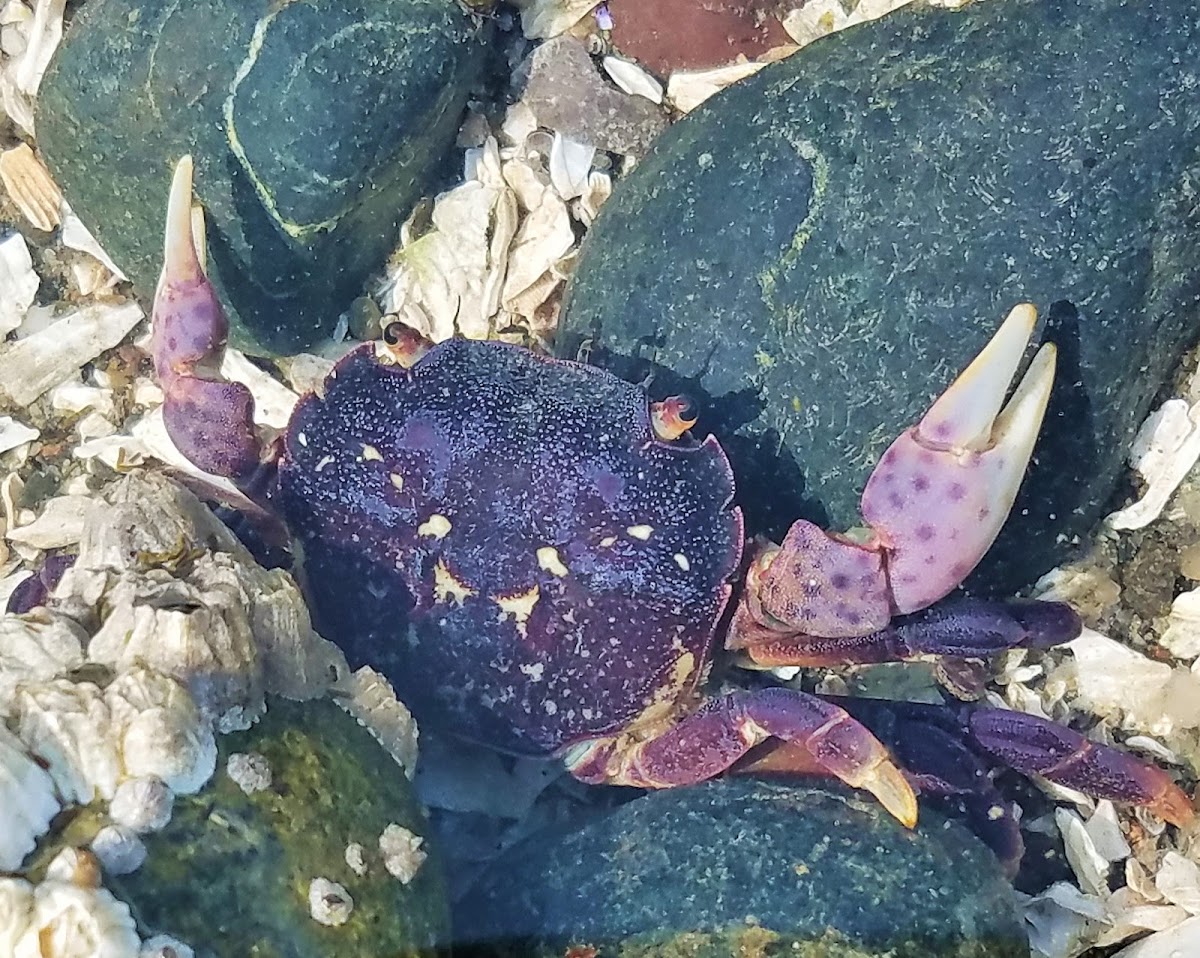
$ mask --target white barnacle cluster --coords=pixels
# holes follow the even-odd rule
[[[168,824],[175,795],[198,792],[215,772],[217,732],[248,726],[263,710],[267,693],[302,699],[320,694],[349,672],[338,650],[313,632],[297,586],[285,573],[265,571],[196,498],[166,478],[132,475],[108,490],[106,505],[90,510],[78,536],[79,556],[44,606],[27,614],[0,616],[0,871],[17,872],[61,808],[103,801],[109,818],[92,837],[88,850],[64,850],[39,884],[12,877],[0,883],[0,954],[46,958],[187,954],[186,946],[139,941],[128,908],[98,886],[100,870],[119,875],[139,868],[147,853],[141,836]]]

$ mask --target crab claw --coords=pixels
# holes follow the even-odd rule
[[[1013,504],[1035,444],[1049,398],[1055,370],[1055,346],[1048,344],[1040,349],[1005,407],[1002,402],[1024,353],[1036,321],[1035,307],[1024,303],[1013,310],[984,350],[930,408],[918,425],[898,438],[881,458],[864,491],[861,511],[886,550],[892,605],[901,614],[927,607],[953,590],[980,561],[998,535]]]
[[[893,616],[923,609],[948,594],[970,573],[994,541],[1008,515],[1027,466],[1049,398],[1054,375],[1055,349],[1050,344],[1041,347],[1006,406],[1002,402],[1033,331],[1037,313],[1030,304],[1015,307],[988,345],[935,403],[917,425],[905,431],[885,452],[865,486],[861,510],[870,527],[863,535],[833,535],[802,519],[792,525],[780,546],[762,547],[748,571],[742,607],[755,622],[770,630],[828,637],[862,636],[885,627]]]
[[[177,164],[171,186],[166,221],[163,271],[156,291],[152,316],[152,354],[159,383],[164,391],[163,416],[168,435],[185,457],[203,471],[237,480],[250,476],[260,466],[260,444],[253,425],[253,398],[244,385],[223,380],[217,370],[223,357],[229,330],[229,323],[202,266],[197,249],[192,207],[192,158],[186,155]]]

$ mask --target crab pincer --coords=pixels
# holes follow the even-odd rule
[[[263,451],[253,423],[253,397],[243,384],[225,381],[218,372],[229,334],[229,322],[201,263],[197,233],[202,230],[202,220],[192,217],[192,159],[186,155],[176,165],[169,196],[164,245],[164,264],[153,304],[151,349],[157,377],[164,394],[163,414],[167,433],[183,455],[203,471],[245,483],[260,466]]]
[[[865,636],[885,628],[893,616],[924,609],[950,593],[978,563],[997,536],[1015,499],[1038,433],[1053,382],[1056,350],[1048,343],[1039,350],[1006,406],[1002,402],[1037,321],[1033,306],[1016,306],[988,345],[920,420],[892,443],[869,478],[862,497],[862,513],[870,527],[864,531],[833,535],[802,519],[792,525],[780,546],[763,547],[752,560],[730,647],[749,648],[785,634],[835,639]]]

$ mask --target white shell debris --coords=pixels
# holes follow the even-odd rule
[[[668,79],[666,97],[671,106],[683,113],[689,112],[723,89],[758,72],[767,63],[757,62],[738,62],[725,66],[706,70],[692,71],[675,71]]]
[[[1080,707],[1116,722],[1123,728],[1167,739],[1168,746],[1172,747],[1170,737],[1177,732],[1200,727],[1200,676],[1187,670],[1151,660],[1132,649],[1086,627],[1079,638],[1067,644],[1074,656],[1074,679],[1078,694]]]
[[[656,79],[635,63],[615,56],[606,56],[602,62],[603,69],[624,92],[644,97],[657,104],[662,104],[664,92],[662,85]]]
[[[18,233],[12,233],[0,241],[0,338],[18,328],[34,300],[40,285],[40,280],[33,268],[32,258],[24,238]]]
[[[6,114],[27,134],[32,136],[34,132],[34,99],[44,74],[61,39],[66,0],[35,0],[32,18],[22,18],[15,23],[21,30],[21,53],[4,64],[0,76],[0,101]]]
[[[62,227],[59,235],[64,246],[84,253],[99,263],[108,274],[102,285],[107,286],[127,279],[124,273],[119,269],[80,219],[74,213],[64,201]],[[88,292],[81,288],[81,292]]]
[[[19,879],[0,879],[0,953],[18,958],[136,958],[141,944],[128,906],[118,901],[108,891],[55,880],[47,880],[34,887]]]
[[[120,825],[109,825],[100,829],[91,842],[91,849],[102,865],[106,873],[116,875],[130,874],[140,868],[147,856],[147,848],[135,832]]]
[[[173,809],[174,793],[164,782],[156,777],[127,779],[117,787],[109,808],[109,816],[116,823],[138,833],[150,832],[160,830],[169,823]]]
[[[3,825],[0,829],[0,871],[12,871],[18,868],[26,855],[34,849],[37,840],[61,808],[50,775],[27,755],[20,742],[0,722],[0,806],[4,815]],[[0,944],[3,940],[3,907],[0,903]],[[0,946],[0,955],[7,953]]]
[[[1200,953],[1200,917],[1191,917],[1174,927],[1161,931],[1118,952],[1112,958],[1189,958]]]
[[[56,321],[46,328],[14,343],[0,345],[0,391],[18,405],[25,406],[67,378],[103,352],[119,344],[143,317],[141,308],[132,302],[116,305],[96,304],[82,308]]]
[[[1200,587],[1180,594],[1173,601],[1169,617],[1168,625],[1159,642],[1180,659],[1188,660],[1200,657]]]
[[[232,753],[227,760],[226,773],[244,794],[251,794],[269,789],[272,782],[271,768],[266,758],[259,753]]]
[[[844,5],[838,0],[808,0],[803,5],[789,11],[781,20],[784,29],[800,48],[829,34],[866,21],[873,20],[905,5],[912,0],[860,0],[855,4]],[[957,3],[948,3],[944,1],[933,5],[956,6],[967,0],[961,0]]]
[[[1143,528],[1160,515],[1169,498],[1200,457],[1200,401],[1190,406],[1182,399],[1170,399],[1149,416],[1137,433],[1129,458],[1132,465],[1148,484],[1142,498],[1107,518],[1109,525],[1118,530]]]
[[[45,503],[41,515],[32,522],[10,530],[7,534],[8,540],[42,550],[48,550],[76,544],[80,541],[91,513],[96,506],[96,500],[90,496],[68,495],[52,498]]]
[[[522,32],[530,39],[548,39],[561,34],[571,29],[593,10],[602,0],[515,0],[516,5],[521,11]]]
[[[7,452],[35,439],[40,435],[39,430],[25,425],[8,416],[0,416],[0,454]]]
[[[104,596],[109,612],[89,644],[89,657],[124,672],[141,663],[180,679],[191,692],[204,715],[215,717],[221,730],[245,728],[262,712],[265,692],[305,700],[323,693],[331,682],[350,673],[339,650],[313,632],[306,607],[294,580],[282,570],[263,570],[233,535],[190,493],[160,475],[131,476],[108,494],[110,506],[84,535],[76,565],[64,576],[63,587],[83,596]]]
[[[467,151],[466,182],[435,199],[431,220],[432,229],[418,236],[408,223],[379,292],[385,312],[393,314],[436,342],[457,334],[472,338],[488,338],[520,326],[538,338],[552,331],[557,313],[553,300],[572,269],[578,246],[572,221],[573,210],[579,222],[589,221],[610,190],[610,184],[592,180],[595,149],[557,134],[530,133],[502,148],[489,136],[483,147]],[[529,129],[528,110],[518,104],[510,109],[506,132]]]
[[[390,823],[379,838],[379,847],[387,871],[403,884],[408,884],[413,880],[427,857],[427,853],[421,849],[424,839],[396,823]]]
[[[311,917],[320,924],[335,927],[345,924],[349,919],[354,906],[353,899],[343,885],[322,877],[312,879],[308,893],[308,899]]]
[[[0,181],[13,201],[31,225],[44,232],[52,231],[60,224],[63,201],[62,192],[31,148],[23,143],[0,154]]]
[[[78,668],[84,663],[83,644],[87,637],[77,623],[63,616],[44,611],[20,616],[0,616],[0,719],[11,715],[12,700],[17,687],[23,684],[35,685]]]

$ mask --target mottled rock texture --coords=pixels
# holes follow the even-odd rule
[[[590,234],[566,306],[560,350],[571,355],[587,340],[591,358],[637,380],[653,372],[656,395],[685,390],[701,401],[701,429],[716,431],[731,454],[750,528],[779,536],[797,514],[842,528],[858,522],[857,497],[876,458],[980,348],[1014,303],[1032,300],[1044,314],[1042,337],[1060,344],[1059,379],[1034,465],[1001,541],[979,572],[994,589],[1026,583],[1063,557],[1073,539],[1093,529],[1116,485],[1130,440],[1179,356],[1200,330],[1200,162],[1200,111],[1194,93],[1200,56],[1200,3],[1170,0],[1150,5],[1107,0],[991,0],[954,11],[916,6],[823,40],[715,97],[660,138],[649,158],[619,186]]]
[[[180,4],[161,0],[92,0],[80,9],[41,89],[37,122],[39,146],[68,200],[143,296],[152,296],[161,264],[162,217],[172,165],[185,152],[195,156],[198,198],[207,212],[209,267],[234,321],[234,343],[260,353],[295,351],[327,330],[398,241],[398,225],[448,156],[470,85],[483,58],[479,26],[454,0],[327,0],[274,4],[211,0]]]
[[[143,931],[170,934],[190,944],[198,955],[233,958],[249,955],[335,958],[341,956],[386,955],[407,958],[428,953],[447,936],[447,906],[440,866],[431,854],[407,885],[386,871],[378,840],[389,824],[397,824],[424,838],[427,826],[404,774],[362,726],[328,700],[297,704],[275,699],[262,720],[251,730],[222,737],[217,775],[199,795],[176,798],[172,820],[163,831],[145,836],[149,856],[138,872],[109,880],[114,893],[131,905]],[[320,924],[310,914],[309,885],[318,876],[344,886],[354,902],[346,923],[333,927]],[[227,767],[230,754],[261,756],[270,772],[270,787],[247,794],[229,776]],[[360,877],[346,861],[346,847],[353,842],[363,846],[367,872]]]
[[[1013,894],[993,857],[965,827],[926,810],[917,831],[907,831],[877,806],[847,792],[791,787],[743,779],[653,793],[562,837],[533,839],[509,853],[462,906],[457,923],[458,953],[473,956],[562,956],[727,958],[732,955],[801,958],[1014,958],[1029,954]]]

